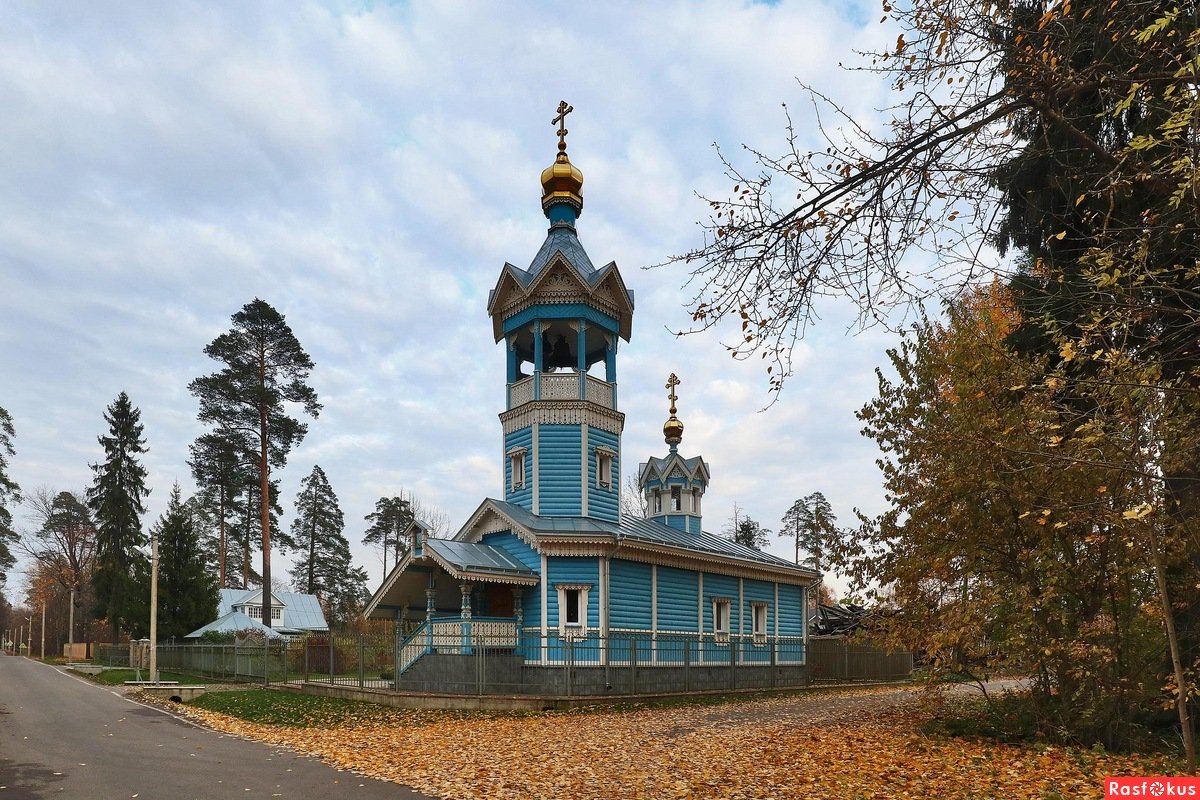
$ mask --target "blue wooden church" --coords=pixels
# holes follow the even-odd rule
[[[406,633],[397,662],[399,672],[428,673],[426,688],[438,688],[435,676],[454,674],[454,658],[486,651],[506,658],[515,690],[551,687],[547,668],[565,665],[605,667],[592,689],[611,689],[620,667],[660,670],[659,688],[675,686],[686,670],[688,689],[705,687],[705,666],[758,665],[771,671],[771,686],[805,682],[806,590],[819,577],[813,571],[703,531],[702,503],[711,475],[704,458],[680,453],[684,427],[677,415],[676,376],[668,380],[670,415],[663,428],[667,452],[639,464],[638,481],[647,511],[645,517],[621,514],[624,415],[618,407],[618,344],[631,336],[634,299],[614,262],[597,269],[579,241],[576,225],[583,208],[583,175],[566,154],[565,103],[559,105],[557,158],[541,175],[543,210],[550,224],[545,241],[526,269],[505,263],[488,301],[496,341],[503,343],[507,368],[506,403],[502,414],[503,499],[486,498],[452,539],[433,538],[419,521],[409,529],[409,549],[369,601],[367,616],[397,620]]]

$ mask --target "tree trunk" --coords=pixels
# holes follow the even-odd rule
[[[1176,686],[1176,705],[1180,721],[1186,764],[1185,769],[1188,774],[1194,774],[1196,769],[1196,756],[1194,739],[1187,697],[1187,679],[1180,654],[1179,640],[1176,631],[1173,612],[1167,587],[1165,570],[1154,521],[1149,524],[1150,544],[1156,582],[1162,607]]]
[[[262,548],[263,566],[262,575],[264,591],[262,597],[262,621],[264,626],[271,627],[271,604],[270,524],[269,473],[267,427],[267,409],[261,406],[259,413],[260,419],[260,506],[262,533]],[[260,378],[262,368],[260,365]]]
[[[223,589],[227,588],[226,559],[227,552],[226,525],[226,489],[222,486],[219,492],[219,512],[220,516],[219,525],[218,556],[219,578],[219,587]]]
[[[314,594],[315,568],[315,556],[316,522],[314,513],[310,535],[310,544],[308,557],[307,574],[307,594]],[[310,515],[314,511],[310,509]]]

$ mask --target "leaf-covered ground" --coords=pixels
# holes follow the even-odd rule
[[[1102,779],[1105,775],[1171,773],[1173,765],[1167,761],[1048,746],[1037,747],[925,736],[919,732],[934,706],[908,690],[878,689],[865,692],[824,692],[711,706],[513,715],[468,715],[434,712],[412,712],[357,704],[301,727],[247,722],[224,714],[191,707],[183,712],[217,730],[267,742],[314,755],[342,769],[390,780],[445,798],[789,798],[1103,798]]]

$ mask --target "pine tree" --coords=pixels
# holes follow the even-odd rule
[[[159,609],[158,634],[160,639],[179,638],[215,619],[218,607],[218,596],[216,583],[206,564],[206,555],[192,518],[181,498],[180,488],[177,483],[173,488],[166,510],[155,526],[152,534],[158,539],[159,565],[158,600]]]
[[[388,552],[395,552],[395,564],[407,547],[403,536],[413,519],[412,503],[398,496],[392,497],[380,497],[375,504],[375,511],[365,516],[365,520],[371,523],[362,540],[362,544],[371,544],[381,548],[383,556],[383,574],[388,575]]]
[[[199,399],[199,421],[233,432],[257,445],[258,505],[262,555],[262,584],[271,586],[271,470],[284,467],[290,448],[302,441],[308,427],[287,413],[285,404],[298,404],[303,412],[316,417],[321,409],[315,390],[306,383],[313,364],[281,314],[263,300],[257,298],[232,316],[232,328],[205,347],[205,354],[226,365],[221,371],[192,380],[188,390]],[[263,594],[263,625],[271,625],[271,599],[269,591]]]
[[[8,459],[16,454],[12,442],[15,432],[11,417],[5,409],[0,408],[0,589],[4,586],[7,576],[7,570],[15,564],[15,559],[9,547],[16,542],[18,537],[12,527],[12,516],[6,505],[11,502],[19,503],[21,499],[19,486],[7,476]]]
[[[91,465],[96,480],[87,493],[88,503],[94,514],[97,526],[96,564],[93,579],[96,594],[94,612],[98,619],[106,618],[111,626],[113,641],[118,643],[122,627],[135,616],[134,564],[140,556],[138,549],[146,544],[139,517],[146,512],[142,501],[151,491],[145,486],[146,472],[136,457],[146,451],[139,409],[132,406],[126,392],[121,392],[103,415],[109,427],[109,435],[97,437],[105,452],[105,463]]]
[[[199,436],[190,447],[189,465],[199,488],[197,500],[209,508],[218,528],[215,555],[218,584],[222,589],[230,586],[228,565],[229,547],[229,520],[239,515],[238,499],[246,494],[249,484],[253,483],[253,476],[248,468],[253,466],[252,451],[244,438],[231,431],[219,430]]]
[[[323,470],[315,465],[313,470],[302,482],[296,501],[296,515],[291,532],[301,554],[292,571],[293,586],[299,591],[316,595],[332,621],[344,621],[361,607],[365,594],[366,571],[352,566],[349,544],[343,533],[344,517],[335,494]]]
[[[732,514],[724,529],[725,536],[733,542],[752,549],[761,550],[768,542],[771,531],[762,527],[759,523],[743,513],[740,507],[735,502]]]
[[[780,535],[795,538],[795,563],[800,565],[800,552],[802,548],[808,555],[806,563],[814,569],[819,570],[823,562],[823,555],[833,537],[837,536],[836,518],[828,501],[822,493],[817,491],[795,502],[781,520],[782,524]]]

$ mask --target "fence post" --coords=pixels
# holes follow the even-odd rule
[[[843,652],[843,666],[844,678],[847,682],[851,680],[849,664],[849,645],[848,640],[844,639],[842,640]]]
[[[730,688],[736,688],[737,684],[736,676],[737,654],[737,642],[732,633],[729,633],[729,639],[730,665]]]
[[[690,680],[691,654],[691,640],[686,638],[683,640],[684,648],[684,692],[691,691]]]
[[[364,644],[364,635],[359,633],[358,638],[358,685],[360,689],[364,688],[365,669],[364,660],[365,651]]]
[[[309,634],[305,634],[303,641],[303,646],[304,650],[303,655],[304,679],[305,684],[309,681],[309,674],[310,670],[309,661],[310,637]]]
[[[573,672],[575,652],[575,641],[573,637],[568,637],[565,642],[567,646],[566,651],[567,660],[566,671],[567,692],[566,693],[568,697],[573,696],[573,681],[574,677]]]
[[[632,634],[629,639],[630,645],[630,659],[631,681],[630,691],[633,695],[638,693],[638,639]]]
[[[263,657],[262,661],[263,671],[263,686],[266,687],[269,683],[269,637],[264,635],[263,640]]]
[[[328,654],[329,682],[331,686],[334,685],[334,664],[335,658],[334,637],[331,630],[327,636],[328,644]]]
[[[401,663],[401,640],[402,628],[397,622],[393,629],[393,690],[398,691],[399,686]]]
[[[281,650],[282,662],[281,666],[282,670],[282,681],[285,685],[288,681],[288,664],[290,645],[290,640],[285,639],[282,645]]]
[[[777,688],[777,648],[778,640],[773,637],[770,642],[770,684],[771,688]]]

